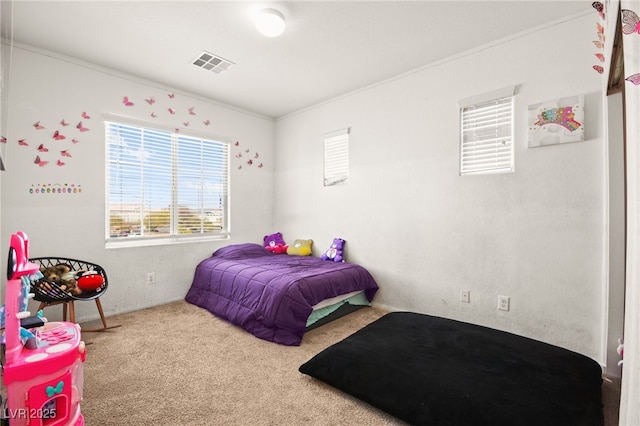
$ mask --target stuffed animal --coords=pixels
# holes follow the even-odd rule
[[[346,241],[340,238],[334,238],[332,244],[326,252],[322,254],[321,259],[323,260],[327,260],[336,262],[340,262],[344,261],[343,255],[344,245]]]
[[[288,247],[283,238],[281,233],[278,232],[273,234],[264,236],[263,240],[265,249],[275,254],[286,254]]]
[[[56,284],[64,291],[73,295],[78,295],[82,293],[82,290],[77,285],[75,277],[78,271],[72,271],[71,267],[67,264],[57,264],[57,265],[41,268],[40,272],[42,273],[45,280]]]

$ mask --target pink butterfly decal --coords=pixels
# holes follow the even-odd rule
[[[186,128],[187,127],[189,126],[189,122],[187,121],[188,122],[183,122],[183,124]]]
[[[132,106],[135,104],[132,101],[131,102],[127,96],[124,96],[123,100],[123,104],[126,106]]]
[[[598,1],[594,1],[592,4],[592,6],[598,13],[602,19],[605,19],[604,6],[604,4]]]
[[[598,22],[596,23],[597,29],[598,34],[604,34],[605,30],[604,26]]]
[[[58,159],[56,164],[59,166],[64,166],[66,163],[63,162],[59,159]]]
[[[46,166],[44,165],[48,164],[48,161],[42,161],[40,157],[41,156],[36,156],[34,163],[41,167]]]
[[[145,98],[145,100],[149,105],[153,105],[155,102],[155,100],[153,96],[149,98]]]
[[[63,118],[60,123],[63,126],[67,126],[70,124],[68,123],[67,123]]]
[[[599,73],[599,74],[603,74],[604,70],[604,68],[602,66],[598,65],[593,65],[593,69]]]
[[[601,62],[604,62],[605,60],[605,58],[603,54],[601,53],[597,53],[593,55],[597,57],[596,58]]]
[[[255,159],[259,158],[259,154],[256,152],[254,156]]]
[[[188,110],[188,111],[190,115],[194,115],[195,117],[196,113],[194,111],[194,107],[190,107]]]
[[[241,170],[242,169],[242,165],[239,165],[238,168],[238,170]]]
[[[239,141],[237,141],[233,144],[236,146],[239,146],[240,145]]]
[[[0,143],[7,143],[7,141],[6,137],[2,136],[0,138]]]
[[[253,163],[253,162],[250,158],[247,162],[248,165],[252,165]]]
[[[63,140],[67,138],[56,130],[53,135],[53,139],[56,140]]]
[[[72,140],[73,145],[74,144],[76,144],[80,142],[78,139],[74,138]]]
[[[180,132],[180,129],[179,128],[175,128],[175,132],[178,133]]]
[[[40,152],[47,152],[49,151],[48,148],[45,147],[44,144],[40,144],[37,149]]]
[[[245,152],[248,153],[251,151],[248,149],[246,149]]]
[[[61,156],[66,157],[71,157],[71,155],[68,150],[63,150],[61,151],[60,152]]]
[[[156,118],[158,116],[156,114],[152,112],[151,115],[152,118]]]
[[[601,41],[593,41],[594,45],[598,48],[600,49],[604,48],[604,43]]]
[[[168,112],[173,115],[176,113],[176,110],[172,108],[168,108]]]
[[[622,29],[623,33],[627,35],[637,33],[640,35],[640,17],[634,12],[628,9],[622,9]]]
[[[208,120],[203,121],[203,122],[205,126],[209,126],[210,124],[210,120],[206,119]]]
[[[88,119],[92,118],[85,112],[81,112],[83,113],[81,115],[83,119]]]
[[[237,158],[241,158],[242,157],[242,153],[238,153],[235,157]]]
[[[25,139],[21,139],[19,140],[18,141],[18,145],[21,146],[29,146],[29,145]]]
[[[41,130],[46,128],[40,124],[40,121],[37,122],[33,124],[33,125],[36,130]]]
[[[263,163],[260,163],[258,166],[258,168],[263,168]]]
[[[626,78],[624,79],[634,84],[635,85],[640,85],[640,73],[636,73],[638,74],[634,74]]]
[[[91,130],[88,128],[84,127],[82,121],[80,121],[76,126],[77,129],[81,132],[85,132]]]
[[[168,93],[168,97],[171,99],[174,99],[175,95],[176,94],[171,93],[169,95]]]

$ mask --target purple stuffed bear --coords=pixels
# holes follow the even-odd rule
[[[264,247],[269,251],[275,254],[286,254],[288,247],[283,238],[281,233],[278,232],[273,234],[264,236],[263,241],[264,239]]]
[[[344,245],[346,241],[340,238],[334,238],[332,244],[326,252],[322,254],[321,259],[326,260],[337,262],[343,262],[343,253]]]

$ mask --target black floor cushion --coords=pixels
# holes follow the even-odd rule
[[[552,425],[577,426],[603,425],[601,390],[601,367],[594,360],[572,351],[517,335],[463,322],[409,312],[395,312],[386,315],[338,343],[322,351],[300,367],[300,371],[362,400],[411,424],[439,426],[454,425],[482,426],[517,425],[546,426]]]

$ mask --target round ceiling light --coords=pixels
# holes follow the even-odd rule
[[[256,23],[256,27],[260,33],[268,37],[275,37],[279,36],[284,32],[286,24],[285,23],[284,16],[276,10],[272,9],[263,9],[258,13],[255,21]]]

